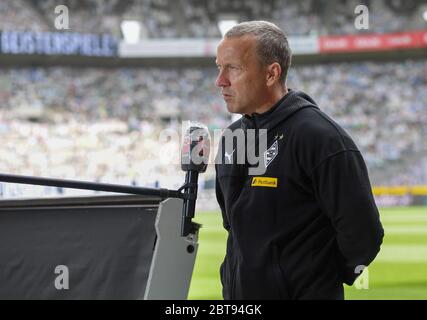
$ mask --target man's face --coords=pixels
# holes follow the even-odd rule
[[[267,89],[266,83],[265,68],[262,67],[257,56],[256,47],[256,39],[252,36],[246,36],[234,38],[224,38],[217,47],[217,57],[216,61],[219,71],[216,81],[216,86],[220,87],[229,112],[243,114],[252,114],[261,105]]]

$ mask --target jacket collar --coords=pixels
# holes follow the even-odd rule
[[[313,99],[303,92],[290,89],[285,95],[267,111],[261,114],[255,113],[251,115],[244,115],[241,119],[241,128],[245,130],[248,129],[265,129],[269,130],[272,129],[298,111],[307,107],[311,107],[319,109]]]

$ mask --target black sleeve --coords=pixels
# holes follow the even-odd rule
[[[343,150],[331,155],[318,164],[312,171],[311,176],[316,197],[324,213],[329,217],[336,232],[337,242],[341,257],[342,276],[345,284],[352,285],[359,274],[355,272],[356,267],[361,265],[368,266],[379,252],[384,233],[379,217],[379,213],[374,200],[366,166],[362,156],[359,151],[351,150]]]

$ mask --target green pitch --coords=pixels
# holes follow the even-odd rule
[[[381,218],[385,231],[385,236],[381,251],[374,262],[368,267],[368,274],[364,273],[359,281],[351,287],[345,285],[346,299],[427,299],[427,207],[401,207],[381,209]],[[222,299],[219,275],[219,267],[225,252],[226,233],[222,226],[220,212],[197,213],[195,221],[202,224],[199,241],[199,249],[189,294],[189,299]]]

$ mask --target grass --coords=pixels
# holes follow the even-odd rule
[[[345,286],[345,293],[346,299],[354,300],[359,299],[427,299],[427,207],[397,207],[395,208],[384,208],[380,210],[381,218],[385,231],[385,236],[381,251],[374,262],[369,266],[368,270],[354,286]],[[219,275],[219,267],[224,257],[227,233],[222,227],[221,216],[219,212],[205,212],[197,214],[195,220],[203,225],[200,231],[198,254],[189,293],[189,299],[215,300],[222,299]],[[368,283],[368,289],[357,289],[356,285],[362,288],[364,283]]]

